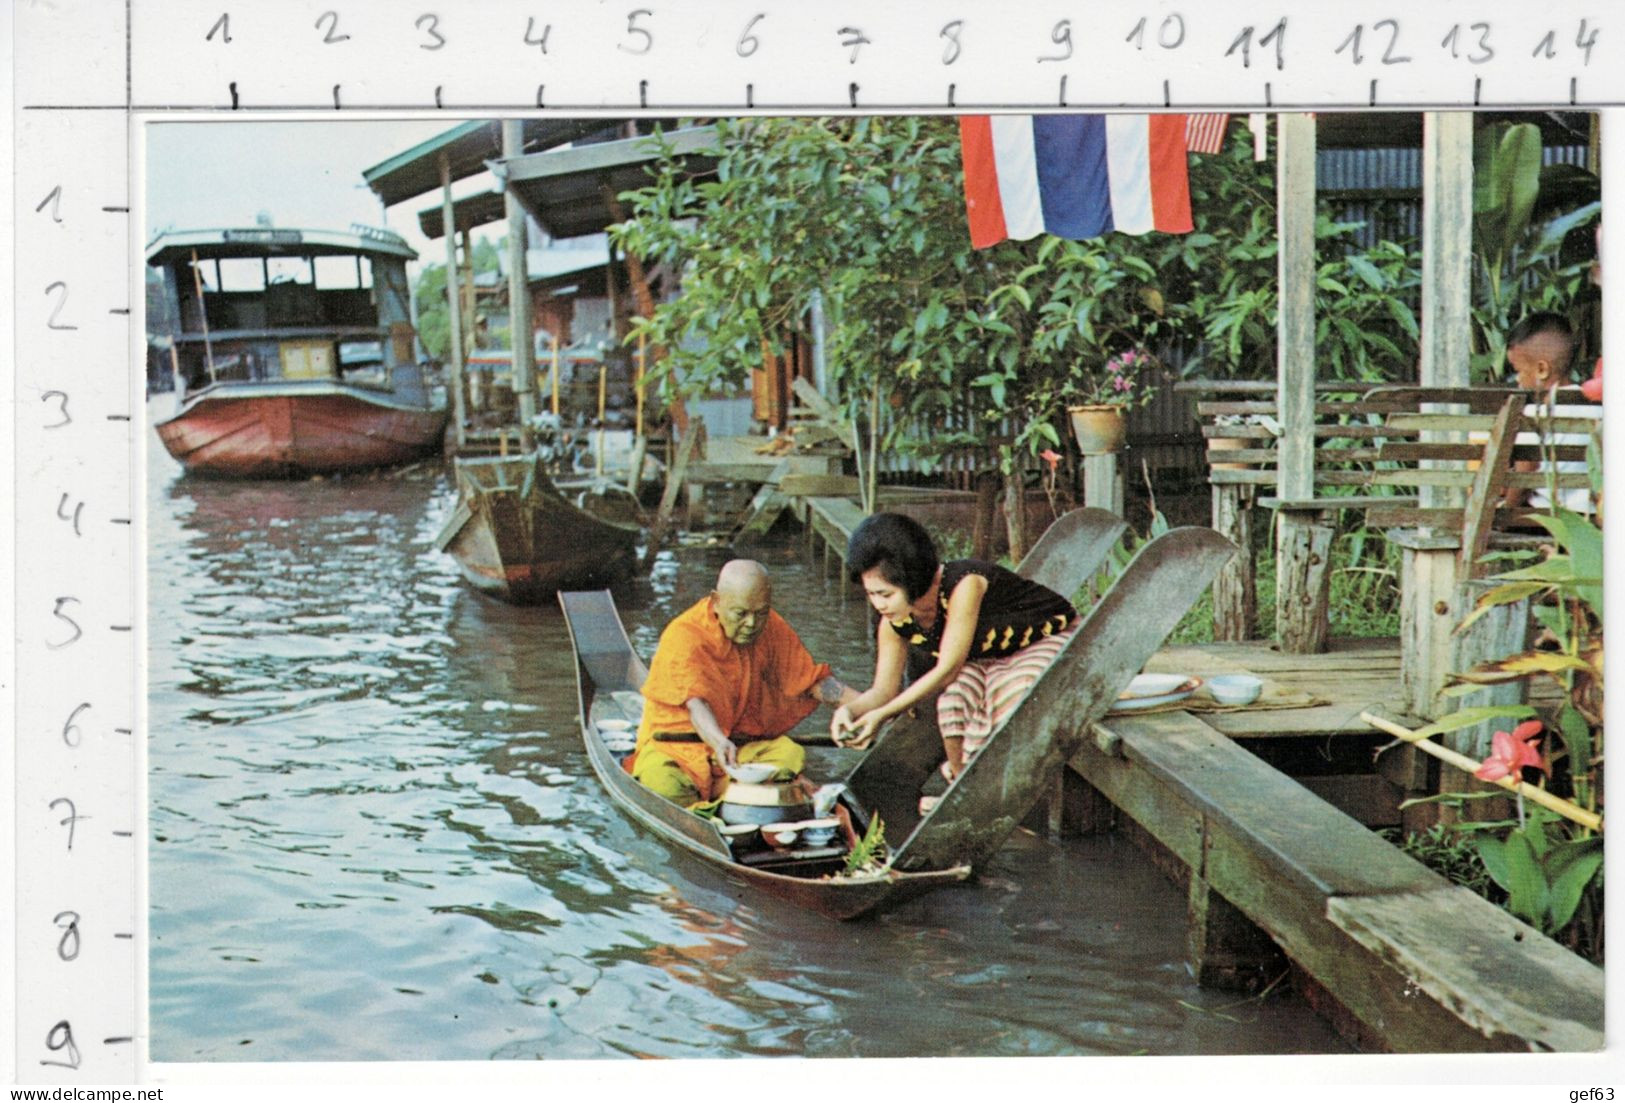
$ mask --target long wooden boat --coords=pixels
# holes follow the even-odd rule
[[[938,869],[910,872],[890,868],[872,873],[843,876],[844,857],[814,852],[810,858],[763,849],[737,860],[714,821],[694,814],[637,783],[624,768],[605,740],[605,721],[633,722],[636,710],[619,702],[636,699],[648,669],[633,649],[608,591],[559,593],[577,664],[580,721],[590,763],[615,804],[634,820],[680,852],[697,859],[735,884],[759,890],[832,918],[851,919],[971,875],[967,865],[951,864]],[[869,816],[861,807],[846,802],[856,831],[867,830]]]
[[[891,850],[884,869],[859,877],[831,876],[840,865],[770,853],[756,865],[750,855],[735,856],[713,823],[658,796],[635,782],[608,748],[604,732],[634,719],[636,696],[647,670],[632,648],[608,592],[559,594],[577,660],[580,718],[589,760],[614,801],[638,822],[684,852],[704,860],[732,881],[753,886],[835,918],[851,918],[965,877],[986,862],[1050,787],[1090,729],[1144,665],[1235,549],[1212,529],[1176,529],[1141,549],[1106,595],[1090,610],[1059,657],[928,814],[919,815],[916,797],[942,756],[940,740],[930,719],[892,725],[845,779],[849,790],[841,799],[858,830],[880,815]],[[1106,553],[1101,528],[1086,518],[1076,533],[1080,552],[1069,566],[1049,557],[1043,572],[1058,580],[1088,573],[1082,560]]]
[[[413,354],[406,261],[417,255],[396,234],[360,227],[344,232],[258,228],[186,231],[161,235],[147,249],[147,263],[162,273],[169,326],[178,388],[178,411],[156,427],[168,451],[192,473],[233,478],[296,477],[397,465],[438,450],[448,421],[444,401],[432,398]]]
[[[643,534],[640,527],[594,515],[568,500],[550,480],[538,455],[534,453],[513,457],[460,457],[454,462],[460,502],[436,538],[436,547],[456,560],[466,580],[485,593],[516,604],[533,604],[550,599],[560,589],[610,586],[630,576],[637,565],[636,546]]]

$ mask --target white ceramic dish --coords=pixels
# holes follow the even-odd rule
[[[1255,676],[1243,674],[1213,676],[1207,683],[1210,694],[1218,703],[1228,705],[1247,705],[1257,700],[1262,691],[1262,680]]]
[[[825,846],[833,840],[840,821],[832,817],[820,819],[805,820],[798,825],[802,840],[810,846]]]
[[[1191,696],[1202,684],[1202,679],[1198,677],[1172,674],[1142,674],[1136,676],[1115,702],[1111,711],[1117,712],[1138,711],[1178,702]]]
[[[726,767],[726,771],[733,780],[744,784],[753,785],[766,784],[777,772],[777,767],[769,763],[740,763],[730,767]]]
[[[629,720],[613,718],[603,718],[596,721],[597,726],[601,732],[607,733],[622,732],[628,732],[634,727],[633,723]]]
[[[799,836],[799,822],[776,822],[760,826],[762,837],[772,846],[780,849],[793,846]]]

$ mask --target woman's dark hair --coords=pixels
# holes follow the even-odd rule
[[[939,564],[938,554],[927,530],[912,518],[896,513],[878,513],[867,518],[856,527],[849,538],[846,556],[850,580],[859,584],[865,572],[876,569],[885,580],[901,588],[912,603],[930,588]]]

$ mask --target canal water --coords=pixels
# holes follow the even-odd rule
[[[1199,989],[1186,972],[1184,900],[1125,839],[1049,841],[1018,832],[980,880],[932,894],[871,920],[841,925],[753,895],[737,900],[703,870],[631,826],[603,797],[579,743],[571,650],[556,608],[510,608],[470,592],[431,542],[454,497],[438,464],[384,476],[292,483],[234,483],[187,480],[154,439],[148,477],[150,1055],[154,1061],[320,1061],[656,1057],[1229,1054],[1346,1052],[1322,1021],[1292,995],[1253,1002]],[[776,604],[841,677],[867,684],[864,609],[790,549],[773,560]],[[683,549],[617,595],[636,645],[650,653],[662,624],[706,591],[725,550]],[[817,751],[813,767],[833,774],[849,751]]]

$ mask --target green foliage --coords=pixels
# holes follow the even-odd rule
[[[1571,922],[1588,887],[1600,876],[1603,858],[1603,841],[1599,835],[1568,839],[1555,817],[1539,808],[1531,809],[1526,823],[1499,839],[1488,833],[1477,833],[1473,842],[1489,875],[1508,895],[1507,909],[1548,936],[1554,936]]]
[[[884,865],[887,855],[883,820],[877,812],[872,818],[864,835],[852,849],[847,857],[844,872],[849,875],[870,872]]]
[[[1596,175],[1569,165],[1542,166],[1541,134],[1533,123],[1500,123],[1482,127],[1475,133],[1473,214],[1475,279],[1479,290],[1473,305],[1473,377],[1491,382],[1499,377],[1505,356],[1505,333],[1521,316],[1538,311],[1568,312],[1585,285],[1592,251],[1582,247],[1579,259],[1564,259],[1564,243],[1585,230],[1600,214],[1600,183]]]
[[[446,359],[450,350],[450,325],[445,264],[429,264],[422,267],[413,291],[418,313],[418,335],[427,353],[435,359]],[[475,274],[499,271],[500,246],[480,237],[473,242],[472,257]]]
[[[1498,889],[1485,866],[1472,839],[1445,825],[1435,824],[1422,833],[1405,834],[1398,829],[1389,829],[1380,833],[1405,853],[1455,884],[1467,888],[1495,904],[1506,900],[1505,892]]]

